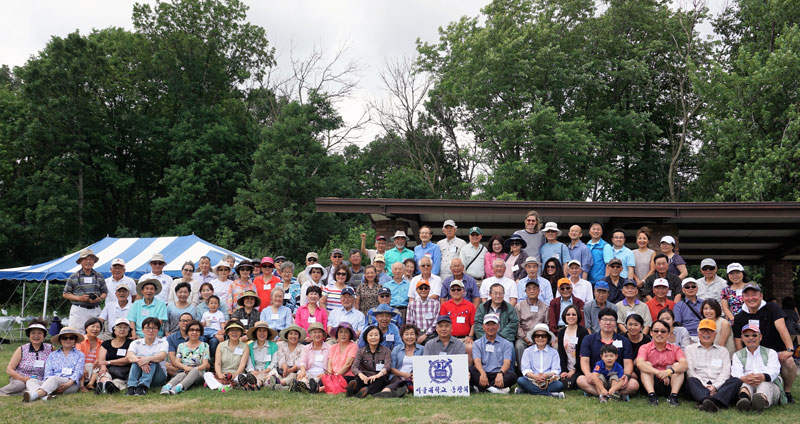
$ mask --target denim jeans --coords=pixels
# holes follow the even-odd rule
[[[158,363],[149,363],[150,372],[148,373],[143,372],[142,368],[136,363],[131,364],[131,368],[127,383],[128,387],[135,387],[143,385],[149,388],[155,386],[157,387],[163,385],[167,379],[167,375]]]
[[[548,385],[546,389],[541,389],[534,383],[531,380],[524,376],[517,378],[517,383],[520,388],[523,392],[535,395],[544,395],[548,396],[553,393],[560,392],[564,390],[564,385],[561,381],[557,380],[552,382]]]

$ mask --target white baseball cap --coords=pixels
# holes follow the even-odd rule
[[[112,266],[116,265],[120,265],[125,266],[125,261],[121,258],[116,258],[112,260],[111,265]]]
[[[675,239],[671,236],[667,235],[668,236],[663,236],[660,241],[662,243],[669,243],[673,245],[677,244],[676,243]]]
[[[740,263],[731,263],[727,266],[727,270],[726,273],[730,273],[734,271],[737,271],[744,272],[744,268],[743,267]]]
[[[454,220],[450,219],[447,220],[443,222],[443,228],[449,226],[453,226],[451,227],[457,228],[457,226]]]
[[[667,279],[662,278],[658,278],[654,280],[653,287],[657,287],[661,286],[665,287],[669,287],[669,284]]]
[[[713,266],[711,267],[717,268],[717,265],[714,259],[710,258],[706,258],[701,261],[701,268],[708,266]]]
[[[682,281],[682,287],[685,286],[690,283],[695,283],[696,285],[697,281],[694,278],[690,277],[688,277],[683,280]]]

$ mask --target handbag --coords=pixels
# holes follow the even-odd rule
[[[323,385],[323,389],[326,393],[331,394],[345,393],[347,386],[347,382],[342,375],[337,375],[323,374],[321,378]]]

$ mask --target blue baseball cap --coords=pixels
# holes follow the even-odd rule
[[[341,290],[341,296],[348,294],[354,296],[355,296],[355,292],[353,288],[348,286],[347,286]]]
[[[598,290],[602,290],[609,291],[609,286],[607,282],[605,281],[600,281],[595,284],[595,289]]]

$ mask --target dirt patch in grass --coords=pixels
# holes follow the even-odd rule
[[[103,402],[92,407],[98,414],[113,414],[126,415],[140,413],[152,414],[153,413],[169,413],[187,410],[195,411],[200,401],[197,399],[183,399],[179,402],[171,402],[167,403],[159,402],[148,402],[145,406],[137,403],[130,404],[127,402]],[[122,408],[119,406],[129,404],[128,407]]]

